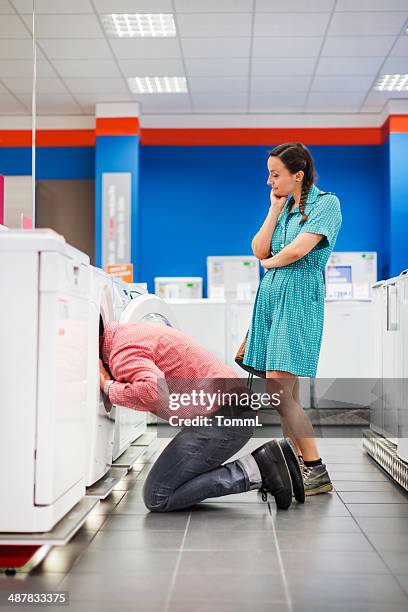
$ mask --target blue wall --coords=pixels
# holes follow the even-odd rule
[[[206,276],[206,255],[251,254],[250,241],[263,221],[269,204],[269,190],[266,185],[267,175],[266,166],[268,147],[142,147],[140,149],[140,181],[137,219],[132,230],[136,281],[148,281],[152,290],[154,276]],[[320,188],[336,192],[342,202],[343,224],[335,250],[373,250],[379,253],[379,278],[388,277],[391,253],[396,266],[406,267],[404,251],[405,238],[400,233],[407,228],[394,217],[392,254],[386,227],[391,223],[389,208],[390,195],[401,200],[401,205],[405,206],[407,188],[403,184],[396,194],[387,193],[389,170],[389,144],[381,146],[310,146],[319,176],[317,183]],[[95,177],[95,149],[91,147],[69,147],[63,148],[38,148],[37,153],[37,171],[39,179],[87,179]],[[0,148],[0,174],[13,175],[31,174],[31,150],[27,148]],[[112,172],[117,164],[113,155]],[[397,137],[394,158],[398,154]],[[398,163],[404,163],[402,155]]]
[[[36,151],[36,172],[38,180],[65,179],[92,179],[95,175],[95,147],[38,147]],[[31,175],[31,166],[32,162],[31,153],[31,148],[23,147],[10,147],[0,148],[0,174],[9,175]]]
[[[101,266],[102,262],[102,173],[131,172],[131,217],[133,224],[131,231],[131,258],[134,265],[134,272],[137,277],[139,273],[138,248],[138,240],[133,237],[137,234],[138,201],[139,193],[139,136],[125,136],[100,136],[96,138],[95,170],[96,184],[95,188],[96,210],[95,225],[96,229],[95,250],[95,266]]]
[[[140,280],[147,280],[151,289],[154,276],[206,276],[206,255],[238,255],[251,253],[251,240],[263,221],[269,205],[269,190],[266,184],[267,176],[266,164],[268,152],[267,147],[141,147],[140,202],[139,230]],[[383,277],[386,263],[384,259],[384,152],[381,146],[310,146],[319,176],[317,183],[320,188],[335,192],[342,202],[343,224],[335,250],[371,250],[379,252],[379,277]]]
[[[389,166],[390,180],[389,205],[390,209],[389,216],[389,234],[390,238],[389,253],[389,276],[396,276],[404,269],[408,269],[408,250],[406,246],[407,241],[408,215],[408,134],[404,133],[391,133],[389,139]]]

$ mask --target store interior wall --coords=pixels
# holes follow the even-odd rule
[[[269,199],[266,164],[269,148],[264,146],[140,146],[140,176],[139,211],[132,232],[136,245],[135,267],[138,281],[147,281],[152,291],[154,276],[206,276],[206,256],[211,255],[239,255],[251,253],[251,238],[262,223],[267,211]],[[389,267],[389,249],[386,229],[389,212],[389,196],[387,192],[387,144],[383,145],[310,146],[318,174],[317,185],[322,189],[335,192],[340,197],[343,213],[343,224],[336,246],[336,250],[378,251],[378,278],[387,278]],[[56,180],[62,181],[95,179],[95,149],[91,147],[37,147],[37,181]],[[31,152],[26,148],[0,148],[0,173],[7,175],[30,174]],[[76,206],[69,198],[64,200],[66,209]]]
[[[206,276],[206,256],[211,255],[234,255],[251,254],[251,239],[263,222],[269,206],[269,190],[266,184],[268,147],[152,147],[141,147],[140,210],[138,239],[140,243],[141,263],[141,279],[149,281],[151,289],[153,276]],[[384,257],[384,216],[387,209],[384,187],[384,153],[381,146],[310,146],[318,174],[317,184],[319,188],[336,193],[340,199],[343,213],[343,223],[335,249],[342,251],[377,251],[379,279],[387,276],[387,262]]]
[[[65,236],[68,243],[89,255],[92,264],[94,261],[95,233],[95,217],[94,213],[95,187],[93,180],[38,180],[36,186],[36,228],[50,228]]]

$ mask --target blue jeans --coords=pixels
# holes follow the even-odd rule
[[[184,427],[172,440],[157,459],[147,477],[143,491],[144,502],[147,508],[154,512],[166,512],[188,507],[208,498],[243,492],[260,486],[261,482],[260,474],[255,461],[251,455],[222,465],[228,459],[244,446],[253,434],[253,427]]]

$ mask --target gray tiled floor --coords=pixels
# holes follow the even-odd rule
[[[141,490],[150,466],[169,440],[159,438],[156,453],[151,452],[117,487],[107,500],[100,503],[82,529],[66,547],[54,548],[33,573],[12,578],[0,575],[0,590],[33,591],[40,589],[69,591],[71,612],[107,610],[153,612],[248,612],[384,612],[406,612],[408,608],[408,498],[361,449],[361,440],[356,429],[351,429],[349,437],[329,438],[330,432],[322,429],[319,445],[334,481],[335,493],[307,499],[305,505],[293,504],[288,511],[277,511],[273,499],[265,505],[257,492],[212,499],[189,510],[164,515],[148,513],[143,503]],[[262,444],[263,439],[252,439],[241,454]]]

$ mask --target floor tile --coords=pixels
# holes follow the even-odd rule
[[[87,550],[96,550],[102,549],[111,551],[120,550],[162,550],[166,549],[179,550],[183,539],[184,531],[177,531],[167,532],[161,531],[141,530],[139,531],[102,531],[97,534],[89,546]]]
[[[212,602],[218,609],[223,610],[222,604],[224,600],[234,600],[242,606],[246,604],[248,610],[253,608],[257,602],[261,602],[265,599],[272,600],[276,602],[285,602],[285,594],[281,576],[277,574],[258,574],[256,580],[244,573],[227,576],[221,575],[208,575],[207,576],[178,574],[171,599],[173,606],[178,602],[182,602],[186,600],[203,601],[207,603]]]
[[[125,550],[115,551],[114,555],[110,550],[87,550],[75,564],[70,573],[73,574],[92,573],[97,574],[115,575],[118,573],[125,573],[134,572],[135,576],[160,574],[171,575],[175,568],[179,553],[178,551],[153,550],[144,550],[142,555],[139,550]]]
[[[230,511],[208,512],[192,513],[188,531],[205,532],[212,530],[220,530],[226,533],[233,533],[236,535],[247,529],[255,531],[268,530],[272,530],[272,524],[270,515],[267,511],[261,512],[251,512],[249,511],[244,513],[235,511],[235,508]]]
[[[276,550],[275,542],[272,531],[251,531],[247,530],[239,533],[225,533],[221,531],[208,531],[207,533],[188,530],[185,540],[183,550],[213,550],[256,551],[272,551]]]
[[[288,512],[287,514],[282,513],[276,514],[273,518],[275,528],[277,532],[286,531],[305,533],[360,533],[360,529],[355,520],[349,516],[334,516],[328,515],[314,516],[309,514],[293,513]]]
[[[102,531],[131,531],[144,530],[142,531],[152,530],[177,531],[185,529],[187,523],[189,512],[187,511],[183,513],[149,513],[145,515],[111,515],[103,525]]]
[[[359,503],[366,504],[372,503],[373,504],[393,504],[397,503],[404,504],[408,504],[408,495],[396,490],[393,491],[381,492],[339,492],[339,495],[343,502],[347,504]]]
[[[408,505],[399,503],[395,504],[372,504],[368,503],[358,504],[355,503],[346,505],[351,514],[356,517],[408,517]]]
[[[408,594],[408,574],[404,575],[400,575],[396,576],[397,579],[400,585],[407,594]]]
[[[214,550],[216,551],[199,551],[183,550],[179,567],[178,573],[188,575],[197,574],[203,577],[214,574],[220,575],[243,574],[250,576],[258,575],[260,573],[276,573],[280,574],[281,570],[278,557],[276,551],[242,551],[238,554],[234,551]]]
[[[313,533],[308,532],[300,534],[297,532],[282,532],[277,532],[277,538],[281,551],[324,551],[347,552],[345,551],[356,552],[373,551],[373,547],[364,535],[360,533],[321,533],[317,532]]]
[[[386,564],[390,569],[390,571],[397,575],[403,575],[408,576],[408,551],[398,552],[393,551],[381,550],[381,556]]]
[[[335,463],[335,470],[341,472],[349,472],[354,473],[356,470],[361,473],[366,473],[371,474],[379,472],[379,468],[375,465],[370,463],[359,463],[357,467],[354,462],[348,463]]]
[[[301,504],[293,503],[292,505],[287,511],[277,510],[274,503],[269,504],[273,515],[280,515],[287,514],[295,516],[299,516],[313,518],[317,520],[321,517],[325,517],[329,516],[334,517],[350,517],[350,513],[345,505],[339,500],[333,503],[327,502],[322,503],[316,502],[317,495],[313,497],[307,498],[305,504]],[[330,498],[331,494],[324,497]]]
[[[222,603],[222,607],[216,607],[213,601],[196,601],[195,599],[179,601],[170,604],[167,612],[214,612],[218,609],[221,612],[248,612],[249,609],[252,612],[290,612],[287,603],[276,603],[276,601],[253,601],[249,606],[246,600],[242,602],[236,599],[228,600],[223,599]]]
[[[135,601],[123,602],[120,603],[120,609],[114,607],[110,600],[106,601],[101,600],[95,601],[74,601],[70,600],[69,612],[111,612],[116,609],[119,612],[136,612]],[[150,601],[147,597],[143,602],[143,612],[163,612],[164,608],[164,604],[163,601]],[[49,607],[42,612],[50,612]]]
[[[306,566],[308,573],[329,574],[341,573],[346,574],[390,574],[389,570],[376,552],[348,552],[313,550],[303,551],[299,550],[291,551],[282,550],[282,558],[286,574],[299,573],[304,574]]]
[[[408,516],[403,518],[387,517],[388,518],[380,517],[360,517],[356,519],[357,523],[365,533],[402,534],[408,534]]]
[[[315,602],[323,603],[332,602],[347,604],[347,612],[349,603],[367,603],[382,604],[388,608],[389,603],[408,605],[408,599],[405,593],[394,577],[390,575],[375,575],[375,580],[373,574],[325,574],[323,581],[320,574],[307,573],[303,574],[292,574],[288,575],[289,590],[293,601],[302,603],[306,602],[310,603]]]
[[[340,493],[343,492],[391,492],[396,490],[396,485],[390,482],[384,481],[348,481],[344,480],[344,481],[338,480],[340,481],[333,481],[333,484],[336,491]]]
[[[70,573],[59,585],[59,589],[69,591],[70,601],[108,601],[113,606],[119,606],[124,602],[130,602],[141,601],[164,605],[172,577],[165,575],[153,574],[148,577],[145,573],[140,579],[132,572],[107,574],[76,574]]]
[[[373,471],[349,471],[339,470],[337,465],[335,469],[330,469],[330,476],[333,481],[366,481],[388,482],[391,480],[379,470]]]
[[[376,603],[372,602],[366,603],[351,602],[347,601],[347,604],[341,603],[336,603],[332,598],[322,603],[315,602],[308,604],[304,602],[294,602],[292,605],[291,612],[406,612],[406,603],[394,603],[389,601],[385,606],[384,603]]]
[[[379,533],[371,532],[366,535],[376,550],[380,552],[385,551],[400,552],[404,552],[408,551],[408,533],[406,530],[405,532],[393,533]]]

